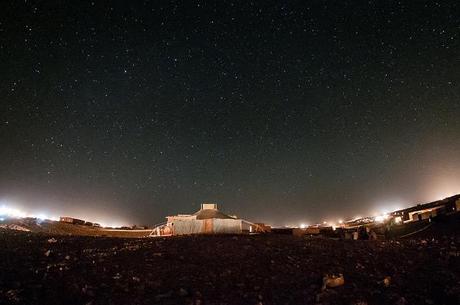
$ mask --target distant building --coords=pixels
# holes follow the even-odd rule
[[[166,216],[167,222],[165,224],[158,226],[152,231],[152,236],[190,235],[193,234],[242,234],[256,232],[257,225],[239,218],[225,214],[218,210],[217,204],[203,203],[200,210],[193,214],[180,214],[173,216]]]
[[[305,228],[293,228],[292,230],[292,234],[296,236],[315,235],[319,235],[321,232],[321,228],[319,227],[309,227]]]
[[[437,216],[444,215],[449,215],[460,211],[460,195],[456,195],[444,199],[424,204],[420,204],[412,207],[401,210],[396,211],[390,214],[391,216],[395,217],[399,217],[404,222],[410,222],[424,220],[433,218]]]
[[[265,223],[256,223],[256,228],[255,228],[257,233],[271,233],[271,229],[272,229],[270,225],[266,225]]]
[[[73,217],[61,216],[60,218],[60,222],[63,222],[73,224],[84,225],[85,223],[85,221],[80,219],[74,218]]]

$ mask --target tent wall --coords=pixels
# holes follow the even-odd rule
[[[219,234],[237,234],[241,233],[241,220],[233,219],[213,219],[213,232]]]
[[[174,221],[172,226],[173,230],[173,235],[184,235],[195,234],[199,234],[204,232],[204,221],[202,220],[188,219],[190,220],[176,220]]]
[[[251,230],[251,228],[252,224],[246,221],[241,221],[241,228],[243,232],[250,232]]]
[[[173,231],[173,235],[207,234],[237,234],[242,233],[243,224],[242,220],[234,219],[207,219],[203,220],[191,219],[184,220],[175,220],[169,225]]]

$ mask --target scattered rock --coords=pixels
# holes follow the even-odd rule
[[[122,277],[118,272],[116,275],[112,277],[113,279],[118,280],[122,278]]]
[[[20,299],[18,295],[18,290],[11,289],[6,292],[6,297],[9,301],[17,303],[21,300]]]
[[[158,301],[163,300],[161,299],[169,298],[173,295],[173,291],[171,290],[163,294],[159,294],[155,296],[155,299]]]
[[[345,281],[344,280],[343,274],[338,274],[340,275],[325,275],[323,278],[323,290],[327,288],[331,288],[338,287],[344,285]]]
[[[188,292],[186,289],[182,288],[180,288],[178,292],[178,295],[182,297],[184,297],[190,294]]]
[[[390,276],[386,276],[383,280],[382,282],[385,287],[389,287],[391,283],[391,278]]]
[[[400,297],[396,302],[395,305],[406,305],[407,303],[406,299],[404,297]]]

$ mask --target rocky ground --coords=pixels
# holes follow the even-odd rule
[[[224,304],[399,304],[460,304],[460,235],[441,236],[434,239],[411,239],[395,241],[349,241],[277,235],[239,236],[203,236],[162,239],[128,239],[101,237],[52,236],[26,232],[0,230],[0,304]],[[323,287],[323,279],[328,274],[343,274],[344,284],[337,287]]]

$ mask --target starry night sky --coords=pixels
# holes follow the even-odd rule
[[[51,1],[4,1],[0,16],[0,200],[32,209],[96,219],[112,219],[130,223],[154,224],[162,221],[167,214],[195,212],[203,201],[217,202],[223,211],[259,221],[282,225],[345,218],[432,200],[460,191],[460,6],[457,1],[254,1]]]

